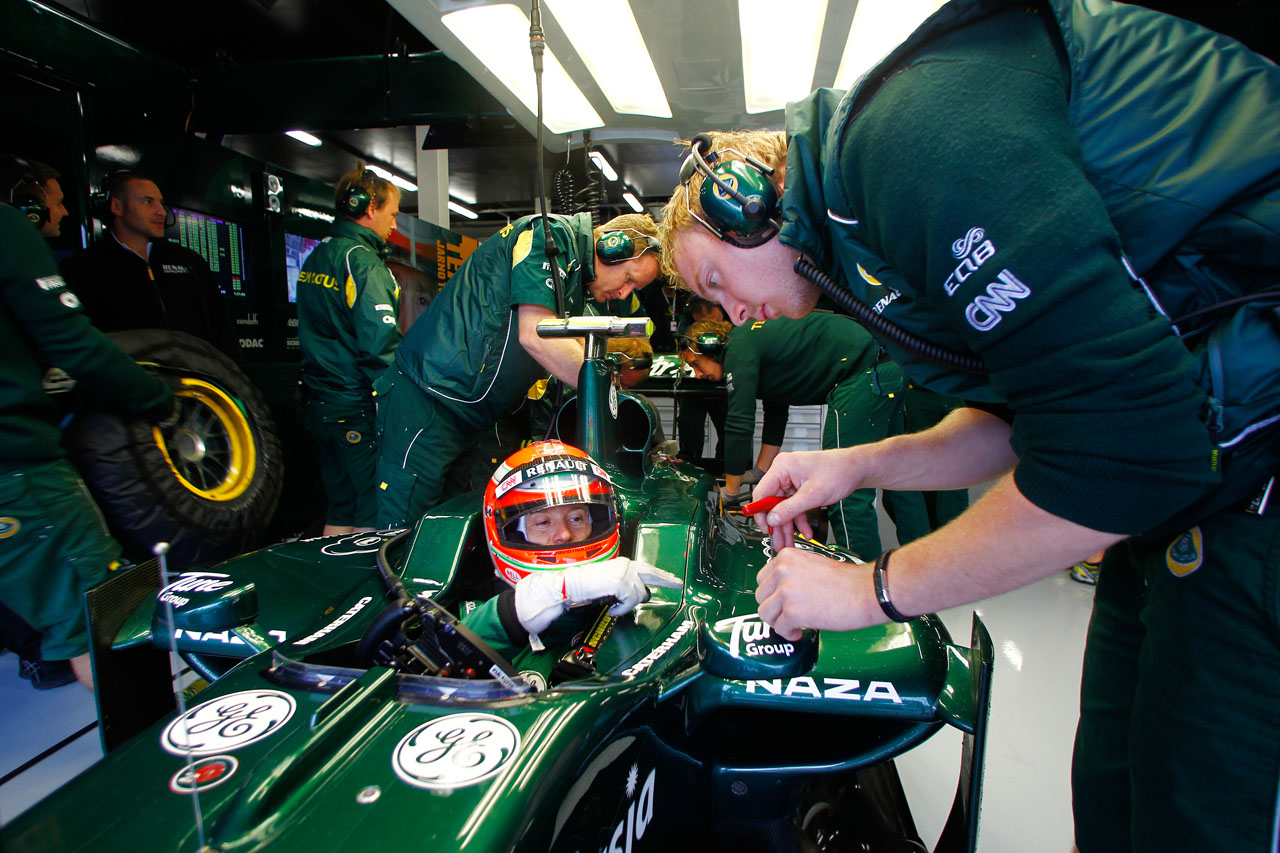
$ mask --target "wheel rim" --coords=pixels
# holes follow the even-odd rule
[[[236,402],[217,386],[202,380],[184,377],[175,393],[176,424],[170,427],[153,426],[153,437],[172,473],[187,490],[205,499],[220,502],[233,500],[244,494],[252,482],[256,466],[256,451],[250,424]]]

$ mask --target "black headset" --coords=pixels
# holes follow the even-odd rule
[[[656,238],[633,229],[624,229],[604,232],[596,241],[596,254],[605,265],[617,265],[639,257],[649,250],[660,251],[660,244]],[[643,239],[644,247],[637,253],[636,244]]]
[[[353,219],[360,219],[368,212],[372,199],[368,190],[363,184],[365,177],[370,172],[365,168],[357,180],[348,185],[339,203],[340,212]]]
[[[4,155],[6,173],[6,181],[13,180],[8,190],[8,203],[16,209],[36,228],[42,228],[49,220],[50,213],[47,204],[47,198],[40,181],[32,165],[24,159],[11,155]]]
[[[690,214],[719,239],[741,248],[751,248],[764,244],[775,236],[781,227],[778,215],[778,193],[769,178],[775,170],[746,155],[740,155],[742,159],[722,159],[720,153],[737,153],[730,149],[720,152],[711,152],[712,140],[709,134],[702,133],[692,137],[689,154],[681,166],[680,181],[688,194],[688,183],[696,172],[705,175],[698,195],[705,218],[695,215],[690,205]]]

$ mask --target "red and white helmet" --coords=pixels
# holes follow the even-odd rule
[[[539,441],[531,444],[508,457],[488,481],[484,498],[484,520],[487,543],[498,576],[512,585],[533,572],[560,569],[569,565],[604,561],[617,555],[619,548],[619,525],[614,490],[607,473],[580,449],[555,441]],[[589,531],[579,528],[585,536],[558,544],[536,544],[530,541],[527,525],[531,513],[581,504],[589,516]],[[534,519],[536,524],[549,514],[544,513]]]

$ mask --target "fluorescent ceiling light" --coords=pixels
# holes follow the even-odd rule
[[[827,4],[827,0],[788,0],[782,13],[775,0],[738,0],[743,63],[746,112],[753,114],[781,109],[790,101],[799,100],[811,91]]]
[[[479,216],[477,213],[452,200],[448,200],[448,208],[454,212],[469,219],[475,219]]]
[[[596,150],[589,151],[589,157],[606,179],[610,181],[618,181],[618,175],[611,164],[605,158],[602,153]]]
[[[333,215],[308,208],[302,207],[292,207],[290,212],[306,218],[314,219],[329,222],[333,222],[335,218]]]
[[[537,110],[537,96],[529,40],[530,23],[524,12],[510,4],[471,7],[447,14],[440,19],[474,56],[534,114]],[[562,67],[549,47],[543,55],[544,124],[553,134],[603,126],[602,120]]]
[[[944,4],[947,0],[860,0],[856,7],[849,34],[834,85],[838,89],[849,89],[859,78],[905,39],[921,22]]]
[[[672,113],[641,33],[627,0],[547,0],[548,6],[616,113],[672,118]]]
[[[141,160],[140,152],[136,148],[126,145],[109,144],[97,147],[94,154],[100,161],[127,166],[136,166]]]
[[[623,199],[627,202],[634,212],[639,213],[643,212],[644,208],[639,199],[635,196],[633,192],[629,190],[625,190],[622,194]]]
[[[323,144],[321,139],[307,132],[299,130],[286,131],[286,135],[296,140],[313,147],[319,147]]]
[[[371,164],[365,167],[370,171],[382,178],[389,181],[396,186],[405,191],[414,192],[418,191],[417,185],[381,167]]]

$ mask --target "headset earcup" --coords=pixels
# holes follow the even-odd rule
[[[32,195],[22,194],[16,194],[13,198],[13,205],[35,228],[41,228],[48,222],[49,211],[43,200]]]
[[[342,202],[343,213],[353,219],[358,219],[364,216],[369,209],[371,198],[368,192],[362,187],[358,185],[353,185],[344,196]]]
[[[700,191],[701,206],[708,220],[726,236],[734,238],[733,242],[756,245],[755,240],[773,228],[777,213],[778,195],[773,185],[762,171],[749,163],[739,160],[727,160],[712,167],[715,175],[746,198],[747,204],[743,204],[726,193],[712,180],[704,179]]]
[[[611,231],[602,234],[596,243],[596,253],[600,260],[607,265],[615,265],[631,259],[634,253],[634,239],[624,231]]]

